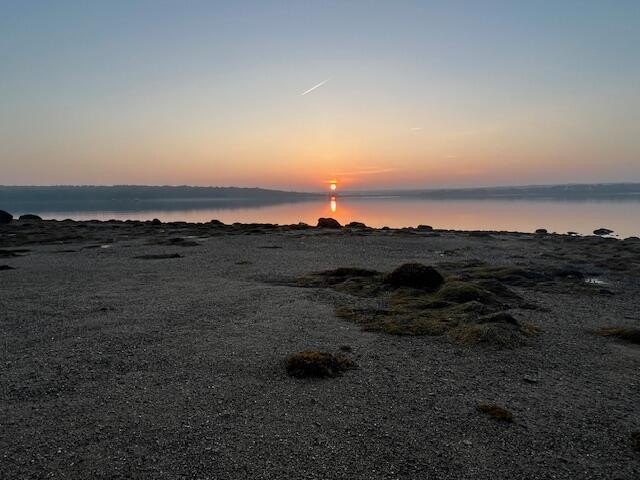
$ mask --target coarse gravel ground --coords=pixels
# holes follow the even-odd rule
[[[177,479],[640,479],[640,455],[630,437],[640,428],[640,346],[594,335],[589,330],[614,325],[639,326],[640,248],[639,241],[506,233],[422,232],[413,230],[293,229],[255,226],[131,225],[120,223],[43,222],[35,226],[16,222],[0,227],[1,263],[14,268],[0,271],[1,394],[0,423],[0,479],[63,479],[112,478]],[[318,271],[350,265],[388,271],[405,262],[437,263],[477,258],[496,265],[572,266],[605,282],[606,294],[518,288],[518,293],[544,309],[519,311],[517,317],[543,329],[528,346],[511,349],[456,345],[445,337],[396,336],[364,331],[357,325],[336,317],[334,307],[355,300],[347,294],[320,288],[297,288],[284,281]],[[359,368],[334,379],[302,380],[287,376],[283,360],[291,353],[312,348],[335,353],[346,344]],[[501,404],[514,414],[514,423],[499,422],[477,411],[478,401]],[[148,259],[137,256],[175,254],[181,257]],[[175,237],[191,239],[186,247]]]

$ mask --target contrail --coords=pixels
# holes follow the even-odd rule
[[[320,87],[326,83],[332,78],[330,77],[328,78],[316,85],[302,93],[301,96],[303,96],[311,92]]]

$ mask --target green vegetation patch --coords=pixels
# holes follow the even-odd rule
[[[417,335],[446,336],[458,344],[482,344],[511,348],[527,344],[529,338],[537,334],[537,329],[516,319],[507,310],[526,307],[524,300],[501,282],[493,278],[470,279],[464,280],[458,274],[446,277],[433,267],[406,264],[387,274],[360,268],[343,268],[316,273],[299,280],[299,286],[323,287],[360,297],[379,297],[381,306],[370,308],[358,308],[352,305],[341,305],[336,308],[337,316],[359,324],[365,330],[397,335]]]

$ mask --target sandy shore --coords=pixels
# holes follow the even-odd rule
[[[632,435],[640,430],[640,345],[594,334],[593,330],[610,326],[639,327],[640,240],[505,233],[477,233],[417,230],[324,229],[257,225],[173,224],[33,221],[0,225],[0,294],[2,350],[2,396],[0,422],[0,479],[44,478],[459,479],[639,479],[640,453]],[[386,307],[390,295],[357,296],[345,289],[299,283],[311,273],[342,267],[359,267],[387,272],[407,262],[420,262],[452,275],[471,262],[518,268],[541,275],[524,284],[504,283],[521,300],[508,311],[519,321],[535,327],[537,333],[515,348],[455,342],[451,335],[397,335],[363,329],[361,324],[336,316],[336,309],[352,306]],[[300,380],[287,375],[284,362],[288,355],[309,348],[346,355],[359,366],[337,378]],[[499,421],[477,410],[479,402],[497,403],[513,413],[513,422]]]

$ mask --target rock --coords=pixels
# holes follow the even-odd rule
[[[0,224],[7,224],[11,222],[13,218],[13,215],[3,210],[0,210]]]
[[[535,377],[528,375],[524,375],[523,377],[523,381],[526,381],[524,382],[529,383],[534,384],[539,382],[539,380]]]
[[[433,229],[433,227],[429,225],[418,225],[417,228],[417,230],[422,231],[432,231]]]
[[[213,219],[209,221],[210,226],[211,225],[222,226],[226,225],[221,221],[216,219]]]
[[[19,220],[36,220],[38,221],[43,219],[39,216],[34,214],[24,214],[19,217]]]
[[[599,236],[605,235],[609,235],[613,233],[614,233],[614,231],[606,228],[600,228],[593,231],[594,236],[595,235],[601,235]]]
[[[571,236],[575,236],[579,234],[578,233],[573,231],[568,231],[567,234]]]
[[[336,220],[332,218],[322,218],[322,217],[318,219],[317,227],[320,228],[328,228],[337,229],[341,228],[341,227],[340,223]]]
[[[367,225],[361,222],[360,222],[353,221],[347,224],[346,223],[346,227],[353,228],[368,228]]]
[[[163,223],[158,219],[156,218],[151,221],[152,226],[153,225],[160,225]]]
[[[0,271],[9,270],[15,269],[14,268],[8,265],[0,265]]]
[[[548,233],[547,229],[541,228],[537,229],[535,231],[536,234],[548,234]]]
[[[444,278],[437,270],[430,266],[426,266],[419,263],[408,263],[400,266],[385,276],[384,282],[393,286],[398,287],[404,286],[432,291],[437,290],[444,282]]]

